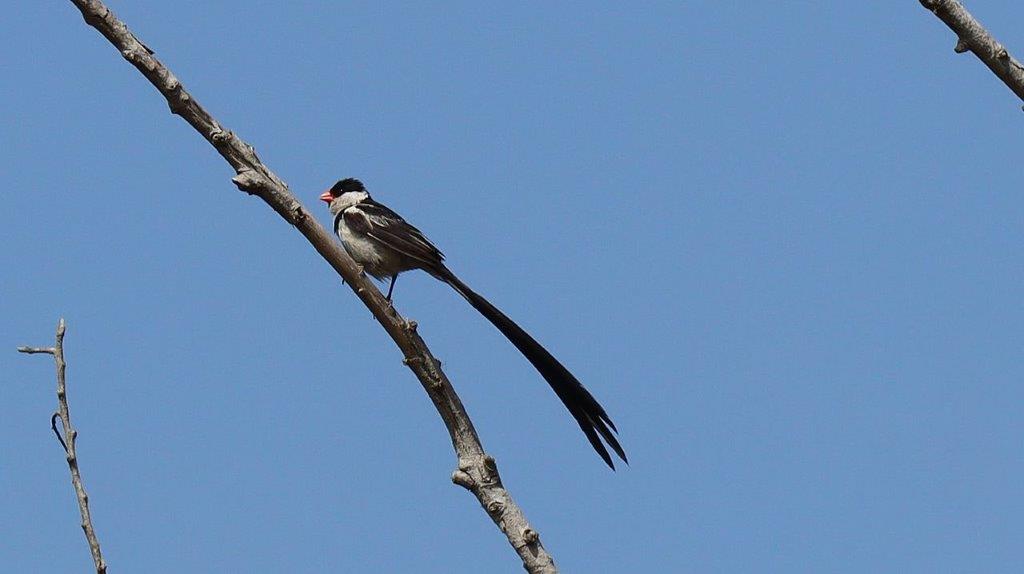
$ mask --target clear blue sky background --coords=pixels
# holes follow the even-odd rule
[[[1022,390],[1024,189],[1021,103],[971,55],[953,55],[954,35],[915,1],[897,2],[662,2],[614,8],[587,3],[402,4],[313,2],[114,2],[112,7],[222,122],[249,142],[304,202],[328,220],[317,195],[337,178],[356,175],[444,249],[454,270],[549,346],[603,402],[618,424],[633,466],[613,473],[606,469],[543,381],[499,334],[446,287],[419,273],[399,281],[396,300],[442,360],[516,497],[565,572],[1011,572],[1024,565],[1024,394]],[[50,358],[17,355],[17,344],[50,345],[58,316],[68,317],[69,392],[95,521],[112,572],[520,572],[518,561],[471,496],[448,481],[456,460],[441,422],[385,333],[304,240],[258,200],[235,190],[228,166],[66,2],[19,2],[0,24],[3,108],[0,233],[0,563],[9,572],[85,572],[91,568],[64,462],[47,424],[55,402]],[[1024,56],[1020,2],[973,2],[971,8],[1010,49]]]

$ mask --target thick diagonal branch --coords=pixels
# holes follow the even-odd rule
[[[71,0],[82,13],[87,23],[96,29],[115,46],[122,56],[143,74],[167,100],[171,111],[185,120],[217,150],[236,172],[233,182],[242,190],[259,197],[297,229],[349,285],[395,342],[404,355],[404,363],[413,371],[443,419],[458,457],[458,468],[453,475],[453,481],[471,491],[495,523],[504,533],[529,572],[556,572],[553,561],[526,520],[521,510],[503,487],[492,458],[486,455],[466,411],[436,359],[416,332],[415,323],[403,319],[386,300],[339,244],[291,193],[285,183],[260,161],[253,148],[224,127],[189,94],[172,72],[153,55],[102,2],[95,0]]]
[[[996,74],[1018,97],[1024,100],[1024,68],[966,9],[958,0],[919,0],[922,5],[933,13],[958,35],[955,51],[961,53],[970,50]]]
[[[89,500],[81,478],[76,449],[77,432],[72,426],[66,393],[66,364],[63,352],[63,341],[65,333],[65,320],[61,318],[57,326],[55,347],[49,348],[19,347],[17,351],[28,354],[44,353],[54,355],[56,367],[58,410],[51,420],[51,425],[65,451],[74,489],[76,493],[82,521],[81,525],[89,546],[97,574],[106,574],[106,563],[102,556],[100,545],[93,526],[89,509]],[[56,421],[59,417],[63,428],[63,439],[56,427]]]

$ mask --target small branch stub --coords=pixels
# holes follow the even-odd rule
[[[468,490],[472,491],[475,485],[475,484],[471,476],[466,472],[462,470],[455,470],[452,475],[452,482]]]
[[[239,190],[251,195],[256,194],[258,188],[260,184],[260,177],[252,170],[247,169],[240,172],[232,178],[232,181]],[[219,133],[213,137],[216,138],[224,132],[217,132]]]
[[[18,352],[29,354],[39,354],[43,353],[52,355],[56,352],[54,348],[49,348],[33,347],[21,346],[17,348]]]

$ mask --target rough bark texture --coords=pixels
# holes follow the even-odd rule
[[[958,35],[958,41],[954,49],[958,54],[970,50],[990,68],[1020,99],[1024,100],[1024,68],[964,7],[961,3],[955,0],[919,0],[922,5],[933,13]]]
[[[458,466],[452,477],[452,481],[472,492],[490,517],[506,536],[530,573],[557,573],[552,559],[541,543],[538,535],[502,484],[493,458],[486,454],[462,403],[440,366],[416,331],[416,324],[400,316],[335,239],[292,194],[285,183],[260,161],[253,148],[224,127],[190,95],[170,70],[154,57],[153,52],[134,36],[122,22],[99,0],[71,0],[82,13],[86,23],[98,30],[120,53],[123,57],[144,75],[167,100],[171,112],[183,118],[212,145],[237,173],[232,180],[239,189],[260,198],[297,229],[348,284],[402,351],[405,364],[413,371],[444,421],[458,458]]]
[[[82,520],[81,525],[89,546],[97,574],[106,574],[106,564],[93,526],[89,509],[89,498],[86,492],[81,478],[76,450],[77,431],[72,427],[66,393],[66,364],[63,352],[63,341],[66,328],[64,319],[62,317],[57,325],[55,348],[18,347],[19,352],[30,354],[41,353],[54,355],[56,367],[58,410],[51,418],[51,426],[65,452]],[[63,428],[63,439],[55,424],[59,418]]]

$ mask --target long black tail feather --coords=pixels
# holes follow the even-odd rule
[[[514,345],[545,379],[575,419],[592,446],[610,468],[616,469],[604,442],[623,460],[628,464],[626,455],[615,435],[618,431],[604,409],[584,386],[556,359],[542,346],[512,320],[481,296],[472,290],[444,266],[432,273],[437,278],[449,284],[486,318]]]

